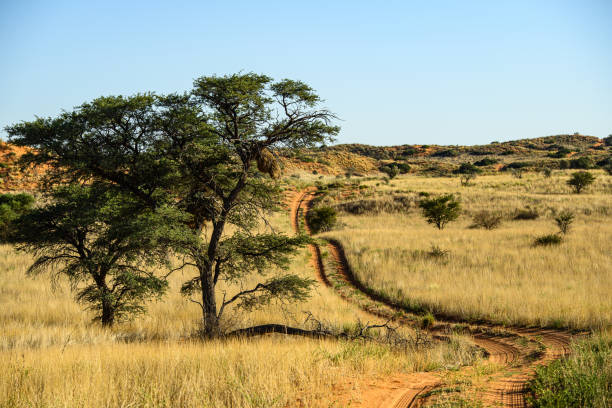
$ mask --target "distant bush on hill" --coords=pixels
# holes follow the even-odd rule
[[[479,166],[481,167],[495,164],[499,163],[499,160],[492,158],[484,158],[474,163],[475,166]]]
[[[432,154],[432,156],[437,157],[455,157],[459,156],[459,152],[457,150],[453,149],[447,149],[439,151],[438,151]]]

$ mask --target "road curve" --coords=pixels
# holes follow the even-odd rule
[[[537,366],[566,355],[570,352],[570,345],[574,336],[570,333],[562,330],[534,328],[509,328],[491,324],[472,326],[471,335],[475,344],[487,351],[489,361],[511,369],[511,373],[502,372],[492,375],[482,391],[478,393],[478,397],[487,406],[519,408],[526,407],[525,395],[527,383],[532,376]],[[379,404],[380,408],[405,408],[422,406],[427,400],[421,396],[442,385],[439,378],[429,373],[416,373],[411,384],[395,392]],[[380,296],[362,285],[352,272],[341,244],[334,240],[328,240],[327,248],[335,262],[337,272],[348,284],[365,295],[372,301],[383,305],[393,310],[405,310],[393,302]],[[300,231],[300,210],[303,210],[304,228],[308,234],[312,233],[304,219],[317,189],[312,187],[294,194],[290,202],[291,223],[296,234]],[[318,281],[327,286],[332,286],[325,271],[319,245],[310,243],[309,248],[312,255],[312,262]],[[526,346],[537,342],[545,346],[545,352],[533,358],[533,347]],[[438,320],[438,325],[430,331],[437,332],[443,327],[463,322],[454,320],[446,322]],[[359,305],[367,312],[383,318],[391,317],[380,310],[374,311]],[[414,321],[400,320],[400,324],[414,324]],[[350,298],[341,294],[346,301],[353,302]],[[497,334],[493,332],[505,332],[505,334]]]

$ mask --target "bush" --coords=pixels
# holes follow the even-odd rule
[[[476,166],[475,165],[468,162],[464,162],[459,166],[460,167],[453,172],[456,174],[477,174],[482,172],[483,171]]]
[[[475,162],[474,165],[479,167],[491,165],[496,164],[499,162],[497,159],[487,158],[485,158]]]
[[[580,194],[582,190],[590,185],[594,182],[595,178],[592,174],[586,171],[576,172],[572,173],[571,178],[566,183],[573,188],[575,193]]]
[[[548,235],[544,235],[537,237],[534,241],[534,246],[551,246],[560,244],[562,242],[562,238],[560,235],[556,234],[546,234]]]
[[[570,160],[569,165],[570,163],[570,168],[575,169],[591,169],[595,167],[595,164],[593,160],[589,157],[581,157],[579,158]]]
[[[571,211],[567,210],[561,212],[555,217],[555,221],[560,231],[564,235],[568,233],[573,222],[575,217]]]
[[[386,174],[389,178],[390,179],[392,179],[399,174],[399,171],[397,167],[395,166],[382,166],[380,169],[380,171]]]
[[[459,155],[459,154],[460,153],[453,149],[445,149],[447,150],[442,150],[434,153],[432,156],[437,157],[455,157]]]
[[[513,218],[515,220],[534,220],[538,218],[539,218],[539,214],[537,210],[527,207],[527,208],[519,210],[517,209]]]
[[[311,231],[315,234],[319,232],[329,231],[335,226],[337,219],[336,209],[328,206],[322,206],[311,209],[307,213],[306,220]]]
[[[599,336],[578,342],[572,346],[572,352],[569,357],[556,360],[547,365],[537,368],[535,377],[530,382],[528,388],[530,394],[528,398],[529,405],[535,408],[558,408],[581,407],[608,408],[612,399],[612,338],[608,335],[599,335]]]
[[[610,175],[612,175],[612,164],[611,164],[604,166],[603,169]]]
[[[447,194],[436,198],[420,200],[419,205],[427,222],[435,225],[439,229],[443,229],[448,222],[456,220],[460,214],[461,208],[459,201],[451,194]]]
[[[5,242],[9,239],[13,229],[12,223],[17,218],[32,208],[35,201],[33,196],[28,194],[21,193],[19,194],[0,194],[0,241]]]
[[[548,157],[555,158],[565,158],[570,152],[571,154],[571,150],[568,149],[563,147],[564,148],[560,148],[557,152],[551,153],[548,154]]]
[[[473,215],[473,227],[482,228],[486,228],[484,229],[491,230],[497,228],[501,223],[502,219],[502,215],[499,213],[484,210],[477,213]]]
[[[410,171],[411,167],[409,164],[405,163],[397,163],[395,164],[401,174],[406,174]]]
[[[512,162],[504,166],[504,170],[511,169],[523,169],[527,167],[531,166],[534,164],[531,162]]]
[[[612,146],[612,134],[610,135],[609,135],[602,140],[604,140],[604,144],[607,146]]]
[[[435,318],[431,312],[429,312],[423,316],[421,320],[421,326],[423,329],[427,329],[432,327],[433,326],[435,322]]]

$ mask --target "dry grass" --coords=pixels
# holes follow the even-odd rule
[[[414,207],[405,214],[345,215],[340,218],[345,228],[327,234],[340,240],[345,246],[348,258],[356,274],[364,283],[399,301],[469,318],[484,318],[504,323],[581,328],[600,328],[612,324],[612,214],[612,178],[599,171],[595,185],[584,195],[569,194],[565,184],[569,171],[548,179],[532,174],[517,180],[508,175],[484,176],[476,179],[473,186],[461,188],[457,178],[424,178],[407,176],[376,188],[378,194],[397,192],[412,194],[422,191],[434,194],[451,192],[460,195],[465,212],[461,218],[440,232],[425,222],[418,209]],[[569,209],[578,214],[572,230],[560,246],[533,248],[533,237],[557,231],[551,214],[564,209]],[[485,209],[499,211],[507,218],[497,230],[470,229],[470,215]],[[529,221],[509,221],[514,210],[526,206],[536,208],[541,214],[540,219]],[[448,256],[440,258],[426,256],[432,244],[449,251]]]
[[[69,288],[62,281],[52,290],[47,277],[25,278],[25,270],[31,260],[27,255],[15,252],[12,247],[5,245],[0,248],[0,407],[271,407],[295,406],[299,400],[302,406],[330,406],[341,393],[344,402],[359,398],[360,386],[365,380],[393,373],[431,370],[458,363],[469,364],[474,357],[468,342],[459,337],[453,344],[438,344],[428,349],[394,351],[384,346],[275,336],[227,341],[199,342],[192,338],[200,317],[198,307],[179,295],[178,289],[187,276],[172,275],[169,294],[161,301],[150,305],[148,314],[128,323],[119,324],[110,331],[90,323],[91,316],[73,301]],[[305,311],[309,311],[328,324],[339,327],[351,326],[357,321],[377,321],[341,299],[330,289],[319,285],[308,302],[286,307],[274,306],[225,322],[236,327],[265,323],[281,323],[297,326],[303,325]],[[291,272],[311,276],[310,253],[305,249],[296,256]],[[271,220],[278,229],[290,231],[287,214],[280,214]]]

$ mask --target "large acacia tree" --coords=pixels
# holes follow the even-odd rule
[[[130,194],[146,209],[170,204],[188,216],[187,226],[194,239],[189,246],[179,241],[174,249],[185,259],[179,267],[192,266],[196,273],[184,283],[182,290],[202,307],[203,331],[206,335],[218,335],[220,316],[228,306],[251,308],[276,300],[284,301],[301,300],[307,297],[313,281],[281,272],[288,265],[288,256],[309,240],[306,236],[289,237],[269,229],[262,231],[258,226],[267,213],[278,208],[281,199],[278,183],[263,174],[276,175],[274,150],[283,147],[310,147],[330,140],[340,129],[333,125],[334,115],[320,106],[321,100],[310,87],[300,81],[286,80],[275,82],[267,76],[248,73],[221,77],[215,76],[198,78],[191,93],[165,95],[141,94],[130,97],[104,97],[82,105],[55,118],[41,119],[8,127],[7,131],[14,143],[35,148],[38,152],[28,160],[46,164],[52,168],[48,182],[93,180],[110,183]],[[216,285],[223,280],[239,288],[235,293],[222,293],[219,300]],[[245,287],[247,275],[257,273],[263,277],[253,286]]]

